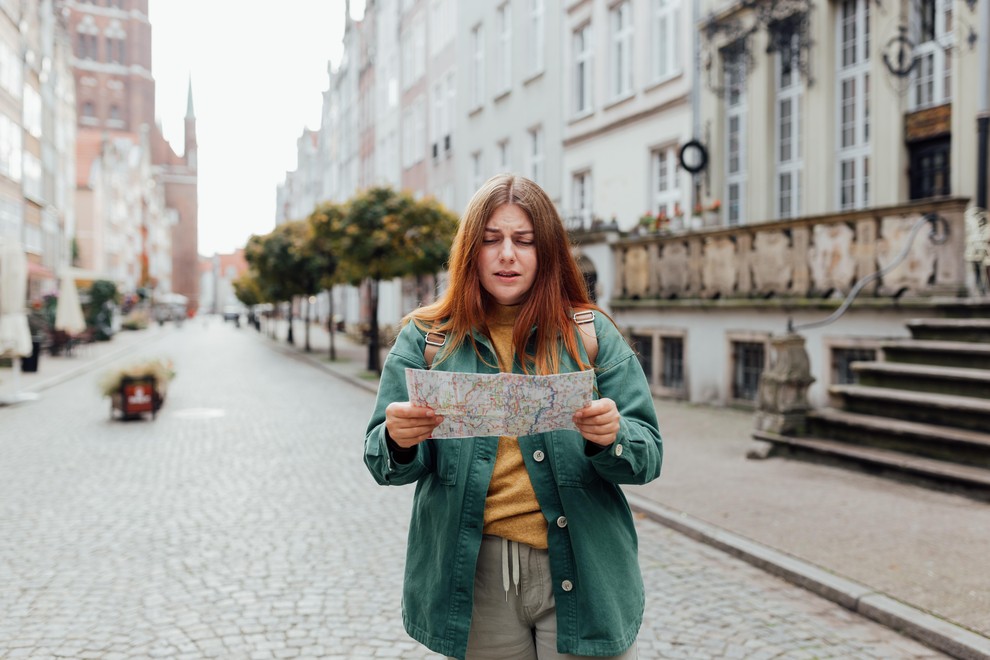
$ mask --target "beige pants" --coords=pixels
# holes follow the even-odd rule
[[[564,660],[585,657],[558,653],[556,649],[556,613],[548,553],[523,544],[506,543],[499,537],[485,535],[482,543],[475,577],[473,611],[466,660]],[[638,653],[635,643],[621,655],[610,657],[614,660],[636,660]]]

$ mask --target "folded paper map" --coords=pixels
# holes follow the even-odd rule
[[[571,418],[576,411],[592,401],[595,372],[591,370],[557,375],[531,376],[516,374],[478,374],[422,370],[406,368],[406,379],[410,403],[430,407],[445,419],[433,432],[433,438],[450,438],[484,436],[521,436],[561,429],[577,430]]]

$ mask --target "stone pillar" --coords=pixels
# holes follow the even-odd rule
[[[755,426],[759,430],[791,435],[802,435],[806,429],[806,415],[810,407],[807,402],[807,388],[816,380],[811,376],[809,361],[804,338],[792,333],[783,336],[771,338],[772,365],[760,378]]]

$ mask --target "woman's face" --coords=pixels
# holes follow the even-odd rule
[[[533,223],[520,207],[509,203],[497,208],[485,225],[482,247],[479,255],[478,266],[481,285],[499,304],[512,305],[524,300],[536,278],[537,260]]]

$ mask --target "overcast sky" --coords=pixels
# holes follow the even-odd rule
[[[328,87],[327,62],[339,63],[342,51],[345,0],[281,0],[276,3],[255,3],[242,0],[150,0],[149,14],[152,26],[153,74],[156,81],[156,113],[166,138],[180,155],[184,149],[183,132],[188,82],[191,75],[199,151],[199,254],[207,255],[243,247],[251,233],[266,233],[274,227],[276,187],[296,165],[296,142],[304,127],[319,129],[322,93]],[[352,13],[360,15],[364,1],[353,0]]]

